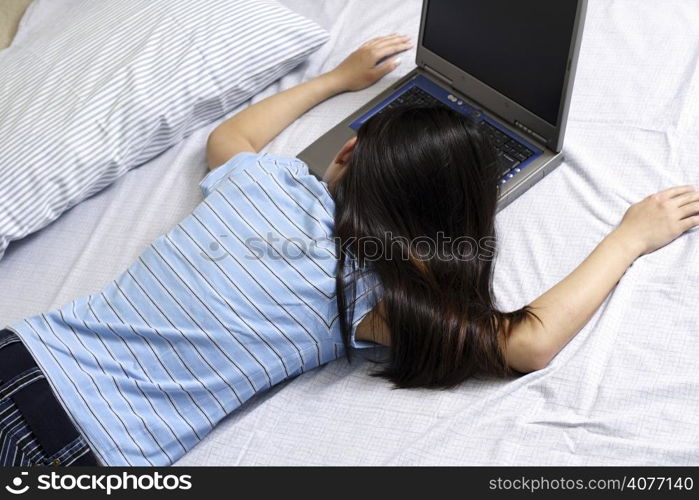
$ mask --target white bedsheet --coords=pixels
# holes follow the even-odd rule
[[[371,363],[338,361],[300,377],[256,399],[228,419],[178,463],[184,465],[322,464],[327,465],[416,464],[543,465],[628,464],[699,465],[699,362],[699,232],[695,231],[665,248],[636,262],[592,321],[545,370],[510,381],[474,380],[452,391],[392,390],[388,384],[369,376]],[[515,308],[533,299],[571,271],[618,221],[628,205],[657,190],[676,184],[699,184],[699,69],[699,4],[694,0],[591,0],[566,144],[566,163],[499,215],[500,247],[494,289],[503,307]],[[0,323],[12,322],[100,288],[131,262],[151,240],[166,231],[201,200],[196,184],[205,174],[204,142],[213,124],[64,215],[58,222],[10,248],[0,264]],[[390,31],[417,34],[420,0],[286,0],[282,2],[318,21],[332,31],[332,39],[309,62],[260,95],[258,99],[332,67],[364,40]],[[340,96],[312,110],[270,145],[269,150],[283,154],[295,154],[335,123],[411,68],[413,54],[404,56],[400,72],[365,92]],[[27,36],[50,21],[52,10],[63,2],[42,2],[28,13],[18,36]]]

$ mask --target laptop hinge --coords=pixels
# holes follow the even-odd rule
[[[429,66],[425,64],[423,64],[422,68],[440,81],[453,88],[453,80],[451,80]]]
[[[542,136],[526,126],[517,120],[515,120],[514,125],[525,135],[527,135],[539,141],[541,144],[548,145],[548,140]],[[423,63],[421,67],[423,69],[428,73],[444,84],[454,89],[453,80],[446,77],[437,71],[426,64]]]

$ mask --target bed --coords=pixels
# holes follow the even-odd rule
[[[12,41],[16,33],[20,21],[25,11],[31,0],[5,0],[0,5],[0,49],[6,48]]]
[[[340,359],[251,400],[180,461],[177,465],[699,465],[699,431],[694,420],[699,411],[699,233],[695,231],[667,247],[636,262],[584,330],[542,371],[507,381],[479,378],[450,391],[396,390],[372,376],[371,353],[350,363]],[[516,308],[530,301],[570,272],[619,220],[628,205],[662,188],[678,184],[699,184],[696,153],[699,148],[699,5],[693,0],[591,0],[562,166],[497,216],[500,245],[496,266],[495,291],[502,308]],[[182,142],[74,208],[45,229],[10,246],[0,265],[0,323],[7,324],[99,289],[124,269],[152,240],[169,229],[201,200],[197,184],[206,172],[204,142],[216,123],[201,129]],[[388,32],[418,33],[420,0],[281,0],[285,4],[329,29],[332,39],[301,66],[255,97],[253,102],[331,68],[364,40]],[[313,109],[270,144],[267,150],[294,156],[335,123],[411,69],[413,54],[408,54],[399,70],[380,84],[359,93],[341,95]],[[29,7],[16,36],[21,39],[51,21],[50,7],[38,12]]]

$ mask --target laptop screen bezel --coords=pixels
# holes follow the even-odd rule
[[[578,0],[576,14],[568,57],[557,122],[552,124],[503,94],[428,49],[424,45],[424,38],[428,8],[431,0],[423,0],[423,6],[416,60],[418,67],[427,67],[449,80],[456,91],[464,95],[486,111],[494,113],[505,122],[516,127],[520,124],[532,131],[541,138],[547,147],[557,152],[561,151],[563,142],[582,36],[588,0]]]

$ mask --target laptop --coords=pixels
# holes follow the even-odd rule
[[[314,175],[321,178],[344,143],[353,136],[362,124],[385,109],[410,103],[445,106],[460,113],[473,117],[498,150],[499,188],[499,210],[506,206],[556,168],[563,160],[562,148],[588,0],[424,0],[415,69],[340,123],[299,154]]]

